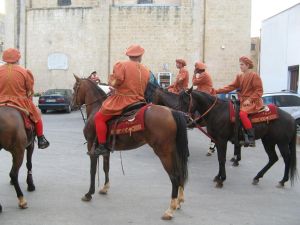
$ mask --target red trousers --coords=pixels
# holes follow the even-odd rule
[[[248,117],[248,113],[243,111],[241,111],[239,112],[240,118],[244,128],[247,129],[251,129],[252,127],[252,125],[250,119]]]
[[[36,136],[37,135],[39,137],[43,135],[43,123],[41,119],[39,119],[35,125]]]
[[[104,144],[106,143],[107,133],[107,127],[106,122],[113,117],[112,115],[108,115],[102,114],[99,110],[95,115],[94,120],[96,131],[96,133],[99,145],[100,144]]]

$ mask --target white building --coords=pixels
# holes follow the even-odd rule
[[[261,51],[260,72],[263,82],[265,92],[271,92],[283,90],[291,90],[299,92],[299,76],[300,54],[300,2],[294,6],[286,10],[263,21],[261,32]]]

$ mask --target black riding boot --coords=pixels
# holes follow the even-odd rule
[[[250,128],[252,129],[247,129],[246,132],[248,136],[249,144],[250,147],[255,147],[255,137],[254,128]]]
[[[38,141],[38,148],[43,149],[47,148],[50,144],[47,140],[44,135],[40,136],[37,137]]]
[[[109,154],[109,149],[103,144],[100,144],[96,145],[96,146],[94,150],[94,156],[99,157],[97,156],[103,155],[104,155],[104,156]]]

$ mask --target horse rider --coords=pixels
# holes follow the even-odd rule
[[[114,116],[122,113],[123,109],[132,104],[141,101],[145,101],[144,96],[145,91],[150,77],[150,71],[141,63],[144,50],[140,45],[132,45],[128,47],[125,53],[129,58],[129,60],[121,62],[117,62],[114,66],[113,70],[113,74],[109,78],[109,84],[115,89],[113,94],[106,99],[103,103],[99,111],[95,115],[94,121],[96,129],[97,138],[98,142],[95,147],[94,154],[95,156],[104,155],[108,154],[109,151],[106,145],[107,133],[107,126],[106,122]]]
[[[245,146],[255,147],[255,136],[254,129],[252,126],[251,122],[248,117],[248,114],[258,112],[263,106],[263,99],[262,101],[263,88],[262,81],[259,75],[251,70],[253,67],[253,63],[247,56],[243,56],[239,58],[241,73],[238,74],[233,82],[227,86],[216,90],[217,94],[222,93],[227,93],[234,90],[239,89],[240,109],[240,118],[249,140],[249,143],[245,143]]]
[[[216,95],[215,89],[213,88],[213,84],[211,76],[206,70],[207,67],[206,66],[203,62],[199,61],[195,63],[194,76],[193,74],[192,82],[193,86],[197,86],[197,89],[195,90],[199,91],[204,92],[211,95]],[[212,155],[212,154],[215,150],[215,143],[211,140],[210,146],[208,150],[207,155],[208,156]]]
[[[32,101],[34,81],[33,75],[30,70],[18,65],[19,60],[21,56],[20,51],[14,48],[9,48],[3,52],[2,60],[7,63],[0,67],[0,104],[11,104],[16,106],[20,108],[29,113],[29,118],[34,122],[35,126],[35,131],[37,136],[38,142],[38,148],[43,149],[48,147],[49,143],[46,139],[43,133],[43,124],[40,113]]]
[[[186,68],[185,69],[186,64],[185,60],[181,59],[176,59],[176,66],[179,70],[178,75],[177,73],[176,79],[174,83],[168,87],[168,91],[177,94],[179,94],[180,91],[185,90],[188,88],[189,78],[189,74]]]
[[[88,78],[89,79],[90,79],[97,83],[97,84],[101,83],[100,78],[98,76],[96,71],[93,71]]]

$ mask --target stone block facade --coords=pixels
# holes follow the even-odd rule
[[[27,20],[25,44],[26,66],[32,70],[36,78],[36,91],[43,91],[48,88],[70,88],[74,82],[73,73],[83,76],[88,76],[91,71],[96,70],[104,82],[111,72],[115,62],[126,59],[124,51],[130,44],[135,43],[141,44],[146,50],[143,61],[155,74],[166,69],[176,75],[177,71],[175,64],[175,58],[183,58],[189,63],[187,67],[192,77],[194,62],[203,59],[212,75],[215,86],[219,87],[230,82],[239,70],[238,58],[242,55],[250,55],[250,28],[251,0],[229,0],[225,2],[214,0],[156,0],[151,4],[137,4],[137,1],[127,0],[72,0],[70,6],[59,7],[56,0],[32,0],[27,2],[26,14]],[[57,53],[66,56],[68,65],[67,69],[48,69],[49,56]]]

